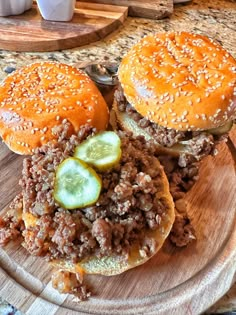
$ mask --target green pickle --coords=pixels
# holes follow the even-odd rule
[[[120,139],[116,133],[112,131],[104,131],[94,136],[89,138],[76,147],[74,157],[78,158],[84,161],[93,167],[94,167],[100,171],[105,171],[115,166],[119,161],[121,157],[121,143]]]
[[[62,206],[67,209],[72,209],[81,208],[90,205],[94,204],[98,199],[101,191],[102,185],[101,179],[96,172],[83,161],[82,161],[77,158],[70,157],[63,161],[58,167],[56,173],[55,183],[54,190],[54,197],[57,202]]]
[[[231,129],[233,125],[233,121],[230,121],[228,122],[222,126],[208,130],[208,132],[214,135],[222,135],[229,132]]]

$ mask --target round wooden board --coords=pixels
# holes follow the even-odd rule
[[[50,277],[51,268],[42,259],[29,256],[19,243],[11,243],[4,249],[0,249],[0,266],[1,270],[0,287],[0,295],[28,315],[83,314],[163,314],[199,314],[216,302],[230,287],[235,279],[236,264],[236,179],[233,160],[225,143],[219,146],[220,153],[215,157],[207,157],[201,165],[200,178],[187,197],[189,210],[197,235],[197,241],[186,248],[177,249],[167,240],[161,251],[147,263],[121,275],[112,277],[90,276],[86,279],[93,288],[94,296],[85,302],[76,303],[71,296],[61,295],[51,288]],[[21,170],[22,157],[13,154],[2,144],[0,148],[0,189],[1,197],[0,202],[1,210],[5,207],[19,190],[17,183]],[[236,142],[236,129],[231,134],[232,139]]]
[[[33,4],[33,8],[21,15],[5,17],[0,17],[0,48],[3,49],[17,51],[52,51],[72,48],[88,44],[100,40],[122,25],[128,14],[128,7],[90,3],[86,3],[79,1],[77,2],[73,18],[70,22],[59,22],[47,21],[42,18],[39,12],[36,4]]]

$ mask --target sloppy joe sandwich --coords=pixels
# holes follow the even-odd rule
[[[63,120],[70,122],[70,134],[77,133],[79,129],[82,125],[87,124],[97,128],[97,130],[103,130],[107,127],[108,119],[108,109],[105,101],[96,86],[86,73],[72,66],[64,64],[52,62],[33,63],[16,71],[7,77],[0,85],[0,136],[9,148],[13,151],[20,154],[32,154],[35,148],[55,139],[55,127],[61,124]]]
[[[199,161],[205,155],[215,153],[215,145],[221,140],[225,139],[232,126],[236,113],[236,61],[223,47],[204,36],[183,32],[170,32],[146,36],[134,46],[130,50],[121,62],[118,72],[120,86],[115,94],[114,108],[120,126],[126,130],[130,130],[137,135],[143,134],[147,139],[153,138],[163,151],[175,155],[180,155],[179,164],[185,167],[188,162],[187,160],[190,156]]]
[[[169,184],[163,169],[158,160],[153,153],[153,144],[142,137],[132,137],[130,133],[108,131],[96,133],[90,126],[82,127],[77,135],[69,136],[70,125],[67,121],[57,131],[61,135],[60,142],[51,142],[37,149],[31,157],[24,159],[22,176],[20,183],[22,190],[21,196],[23,228],[21,232],[23,237],[23,245],[31,255],[44,256],[61,270],[53,276],[53,284],[61,292],[73,293],[81,298],[87,297],[84,286],[80,283],[83,273],[110,275],[118,274],[146,262],[161,248],[171,229],[175,217],[173,200],[169,190]],[[19,210],[19,197],[15,207]],[[79,281],[75,281],[76,276]]]

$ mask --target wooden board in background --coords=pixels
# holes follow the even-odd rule
[[[121,275],[112,277],[90,276],[87,279],[92,285],[95,296],[86,302],[74,303],[72,296],[60,295],[52,289],[50,281],[50,267],[42,259],[29,256],[19,243],[11,243],[4,249],[0,249],[0,296],[17,306],[26,315],[44,315],[109,314],[132,315],[130,314],[166,315],[199,314],[212,305],[229,289],[235,279],[236,263],[236,181],[233,161],[226,144],[221,144],[219,156],[206,158],[200,168],[200,178],[187,197],[189,210],[197,235],[197,241],[186,248],[177,249],[167,241],[161,251],[147,263]],[[1,210],[7,205],[19,190],[17,183],[21,170],[22,157],[10,152],[5,145],[0,144],[0,194]],[[233,140],[236,141],[236,129],[231,134]]]
[[[0,49],[19,51],[52,51],[72,48],[88,44],[100,40],[121,26],[126,18],[128,11],[127,7],[98,4],[85,3],[80,1],[76,3],[75,13],[71,22],[56,22],[43,20],[35,3],[32,9],[21,15],[6,17],[0,17]]]
[[[97,3],[105,4],[118,5],[125,6],[129,8],[129,15],[131,16],[147,18],[154,19],[162,19],[167,17],[171,15],[173,11],[173,0],[150,0],[146,1],[142,0],[84,0],[84,2],[92,3],[90,2]]]

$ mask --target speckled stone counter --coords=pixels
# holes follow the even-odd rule
[[[142,37],[151,32],[176,31],[190,31],[195,32],[209,36],[218,41],[236,57],[236,4],[235,0],[195,0],[184,5],[176,5],[173,14],[170,18],[162,20],[152,20],[136,18],[128,18],[123,27],[110,35],[103,40],[83,47],[58,52],[42,53],[23,53],[0,51],[0,79],[5,77],[7,74],[4,70],[7,66],[15,68],[22,66],[35,61],[48,60],[55,60],[71,64],[80,61],[94,60],[101,61],[109,59],[111,61],[119,61],[129,48],[134,44]]]
[[[162,20],[151,20],[135,18],[128,18],[123,26],[118,30],[99,42],[79,48],[69,50],[46,53],[27,53],[9,52],[0,50],[0,79],[2,79],[9,73],[22,66],[36,61],[49,60],[53,60],[71,64],[81,61],[105,61],[118,62],[124,55],[131,46],[144,36],[152,32],[175,31],[187,31],[194,32],[209,36],[220,43],[236,58],[236,0],[195,0],[184,4],[179,4],[175,6],[173,15],[170,18]],[[236,285],[207,313],[217,313],[236,310]],[[0,315],[5,314],[0,306]]]

